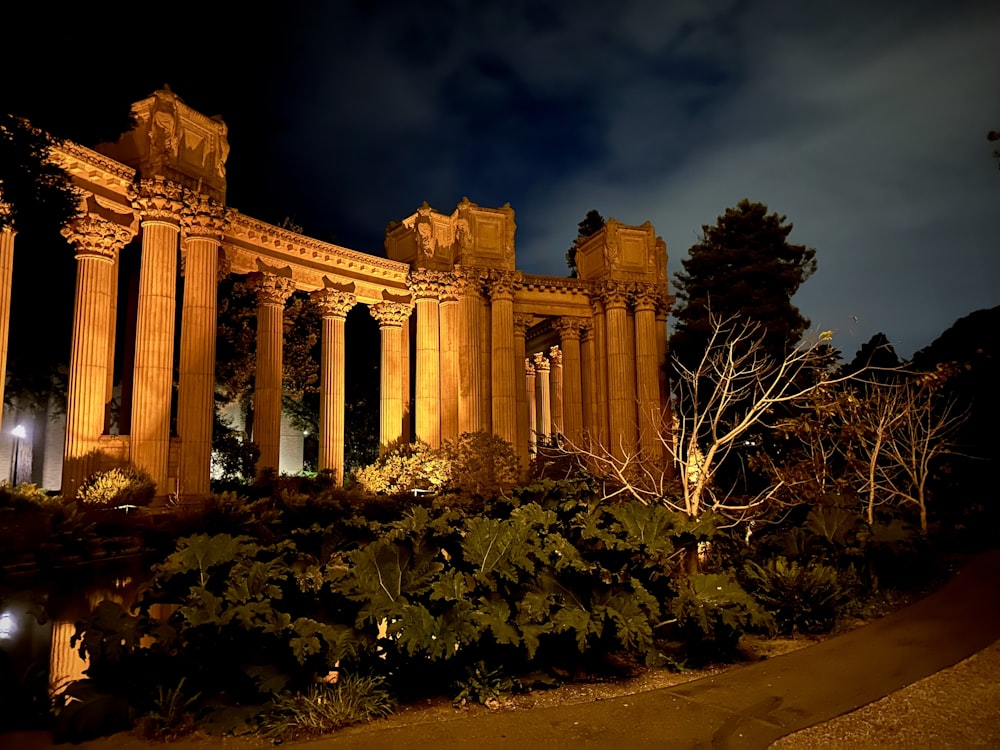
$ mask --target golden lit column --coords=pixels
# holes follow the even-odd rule
[[[458,294],[459,314],[458,356],[459,360],[458,411],[458,429],[460,434],[482,431],[482,375],[480,333],[483,303],[480,288],[481,284],[477,270],[456,266],[454,270]]]
[[[596,427],[595,366],[594,326],[591,321],[581,325],[580,344],[581,371],[582,423],[582,436],[588,449],[596,437]]]
[[[481,293],[478,312],[479,322],[478,328],[479,332],[481,385],[480,400],[480,429],[489,432],[493,432],[492,397],[492,342],[491,338],[492,328],[491,318],[492,312],[490,303],[487,294]],[[485,276],[480,276],[479,281],[480,287],[483,292],[489,291],[482,286]]]
[[[517,442],[514,447],[523,468],[528,469],[531,451],[529,445],[532,428],[527,392],[525,388],[517,388],[516,393],[517,419]],[[531,316],[515,314],[514,319],[514,354],[516,363],[526,359],[526,334],[532,320]]]
[[[296,288],[291,278],[267,272],[254,272],[248,276],[256,284],[257,302],[256,366],[254,398],[253,439],[260,451],[256,469],[258,476],[267,468],[278,472],[280,451],[280,427],[282,410],[283,322],[284,305]]]
[[[591,300],[593,315],[593,323],[595,378],[594,383],[595,423],[592,437],[598,444],[606,449],[610,449],[609,431],[608,362],[606,311],[603,300],[598,297]]]
[[[413,307],[407,303],[384,301],[369,306],[369,312],[379,323],[381,340],[380,381],[380,454],[388,446],[399,441],[403,435],[404,395],[404,379],[408,378],[408,370],[404,369],[404,363],[402,355],[403,337],[402,333],[408,322]]]
[[[563,354],[559,346],[551,346],[549,352],[550,368],[551,410],[552,420],[550,428],[554,442],[564,436],[563,389]]]
[[[583,419],[582,374],[581,353],[581,321],[577,318],[564,317],[556,320],[555,326],[560,335],[562,351],[562,384],[563,434],[571,446],[582,447]]]
[[[440,329],[439,306],[440,276],[439,272],[417,269],[411,272],[409,285],[415,299],[416,315],[416,384],[415,404],[416,438],[435,448],[441,447],[441,388],[440,365]]]
[[[108,370],[113,368],[113,360],[109,355],[108,338],[112,329],[112,293],[116,291],[115,256],[135,235],[135,230],[92,215],[85,215],[74,219],[62,232],[75,247],[77,267],[74,312],[67,397],[62,486],[62,495],[73,498],[91,470],[89,455],[97,446],[98,440],[106,428]]]
[[[0,404],[2,406],[5,386],[9,333],[14,243],[16,233],[11,224],[8,205],[0,201]],[[0,408],[0,421],[2,421],[2,408]]]
[[[534,365],[536,373],[536,398],[537,408],[536,423],[537,439],[539,444],[545,446],[550,445],[551,423],[550,363],[541,351],[534,354]]]
[[[667,320],[674,298],[662,289],[656,300],[656,327],[660,417],[663,432],[661,444],[663,449],[663,459],[667,462],[668,470],[673,470],[673,425],[672,407],[670,399],[670,385],[668,371],[668,360],[669,352],[667,326]]]
[[[526,357],[524,360],[525,372],[525,389],[528,408],[529,429],[528,446],[529,453],[532,457],[537,453],[536,430],[537,419],[536,402],[536,371],[531,359]]]
[[[130,198],[140,217],[142,244],[136,327],[130,436],[130,456],[132,463],[148,472],[155,483],[157,497],[169,494],[168,476],[175,328],[179,224],[184,200],[181,186],[159,178],[143,180],[130,190]]]
[[[492,384],[492,429],[494,434],[510,443],[512,447],[517,445],[517,403],[516,390],[520,381],[518,361],[514,356],[514,324],[513,301],[515,289],[519,284],[520,274],[504,271],[491,274],[489,285],[491,304]]]
[[[457,284],[448,275],[444,275],[440,286],[439,307],[440,339],[441,441],[456,439],[459,434],[459,333],[461,326]]]
[[[348,291],[332,288],[324,288],[312,293],[311,298],[318,309],[322,318],[320,384],[320,429],[318,469],[333,471],[337,485],[342,485],[344,476],[345,429],[345,369],[346,365],[345,348],[345,324],[347,315],[357,302],[356,296]]]
[[[215,406],[214,402],[219,254],[224,226],[224,207],[203,195],[196,195],[190,200],[182,217],[182,273],[184,278],[181,325],[177,423],[177,431],[180,439],[177,494],[182,498],[200,498],[210,495],[212,433]]]
[[[636,370],[637,397],[639,421],[639,442],[642,456],[645,461],[659,461],[662,455],[661,445],[659,440],[660,410],[659,380],[658,329],[656,318],[656,305],[655,290],[645,287],[638,287],[634,300],[635,312]]]
[[[410,352],[411,330],[411,321],[407,320],[402,326],[400,331],[401,343],[402,399],[402,431],[401,436],[406,443],[411,442],[412,428],[412,411],[413,407],[411,401],[411,359]]]
[[[629,349],[628,315],[626,290],[621,285],[610,282],[603,287],[602,300],[605,307],[607,350],[608,435],[605,448],[609,449],[611,455],[620,460],[633,455],[635,451],[636,428],[634,394],[634,371],[633,354]]]

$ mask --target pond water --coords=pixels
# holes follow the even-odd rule
[[[0,588],[0,732],[45,727],[51,698],[72,681],[85,678],[86,663],[70,644],[78,623],[101,601],[108,600],[127,606],[133,602],[146,575],[137,559],[96,566],[82,566],[51,571],[18,581],[6,581]]]

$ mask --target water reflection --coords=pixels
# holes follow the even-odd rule
[[[78,623],[101,601],[108,600],[128,607],[135,601],[142,579],[138,564],[100,570],[83,568],[51,574],[17,587],[9,585],[0,592],[0,731],[46,727],[52,698],[73,681],[85,678],[84,671],[89,665],[70,644]]]

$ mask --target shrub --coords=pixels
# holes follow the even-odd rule
[[[830,631],[834,626],[839,608],[852,597],[852,587],[842,582],[841,575],[835,567],[819,564],[801,565],[797,562],[778,557],[761,565],[752,561],[745,563],[744,571],[748,590],[773,616],[780,632],[787,634],[795,632],[816,633]]]
[[[463,434],[454,440],[447,441],[441,451],[445,460],[450,464],[450,476],[448,487],[465,494],[481,497],[508,493],[518,481],[520,471],[518,458],[510,443],[491,433],[481,431]]]
[[[334,684],[319,684],[312,686],[304,693],[274,695],[272,712],[264,719],[261,729],[263,734],[276,739],[303,734],[321,734],[328,733],[349,725],[366,722],[385,717],[393,712],[395,704],[381,678],[347,675]]]
[[[418,490],[437,491],[447,485],[452,475],[451,463],[440,451],[433,449],[426,443],[419,441],[411,444],[400,443],[390,447],[376,462],[357,471],[354,478],[364,490],[373,494],[398,494]]]
[[[87,479],[79,489],[77,499],[86,505],[103,506],[110,507],[124,505],[144,506],[149,504],[155,495],[156,486],[149,474],[133,465],[125,465],[107,470],[97,472]]]

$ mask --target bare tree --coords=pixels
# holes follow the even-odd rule
[[[608,495],[627,494],[643,502],[661,502],[693,519],[712,509],[735,520],[746,518],[778,493],[789,479],[782,477],[765,489],[751,495],[741,495],[715,483],[716,472],[728,460],[742,460],[742,454],[751,447],[758,429],[772,427],[781,407],[803,402],[813,391],[850,378],[831,375],[829,349],[830,331],[800,342],[781,359],[764,350],[761,325],[747,320],[712,317],[709,343],[702,357],[690,368],[674,361],[678,375],[673,392],[673,424],[660,423],[658,435],[668,461],[656,462],[635,452],[613,451],[607,446],[566,446],[581,453],[595,470],[613,480],[614,486]]]

